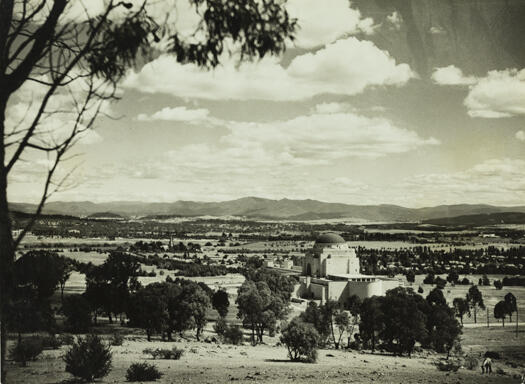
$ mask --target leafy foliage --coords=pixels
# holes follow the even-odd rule
[[[28,361],[35,360],[42,352],[44,348],[44,344],[42,338],[36,336],[32,336],[32,337],[21,339],[11,348],[10,353],[10,357],[15,361],[20,363],[24,366],[26,366]]]
[[[91,324],[91,308],[90,304],[84,295],[75,294],[68,296],[64,299],[62,310],[66,318],[65,323],[66,327],[73,332],[80,333],[87,332]]]
[[[267,330],[271,333],[275,331],[277,320],[284,319],[288,309],[287,303],[282,297],[283,293],[280,295],[273,293],[265,281],[261,281],[255,282],[247,279],[238,290],[238,296],[236,301],[238,305],[238,317],[242,319],[244,326],[251,329],[252,333],[252,343],[262,342],[264,331]]]
[[[84,338],[79,338],[67,352],[64,358],[66,365],[66,372],[71,373],[73,376],[81,378],[87,381],[92,381],[99,378],[105,377],[111,370],[112,358],[112,353],[109,346],[105,345],[98,335],[89,335]]]
[[[127,369],[126,374],[126,380],[131,382],[154,381],[162,377],[162,372],[158,371],[157,367],[148,363],[145,362],[141,363],[134,363]]]
[[[483,309],[485,309],[485,307],[482,294],[479,290],[477,286],[474,286],[470,287],[466,296],[466,299],[468,303],[470,308],[474,310],[474,320],[476,324],[477,322],[477,310],[478,308]]]
[[[212,304],[213,308],[217,310],[217,311],[221,317],[225,317],[228,313],[229,306],[230,304],[228,296],[228,293],[224,290],[220,289],[215,292],[212,297]]]
[[[280,337],[281,342],[287,346],[289,356],[291,360],[296,361],[304,360],[312,363],[317,360],[317,348],[319,341],[319,334],[311,324],[305,323],[296,317],[283,329],[281,339]]]
[[[154,349],[148,348],[144,350],[143,351],[144,354],[150,354],[154,360],[158,358],[160,359],[173,360],[179,360],[182,356],[185,350],[181,349],[180,349],[175,346],[171,349],[164,349],[158,348]]]

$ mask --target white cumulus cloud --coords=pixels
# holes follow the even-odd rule
[[[286,5],[287,10],[292,18],[297,18],[299,29],[296,35],[295,45],[299,47],[309,49],[331,43],[344,36],[360,33],[370,34],[374,32],[374,24],[372,18],[363,18],[360,11],[351,7],[351,3],[347,0],[289,0]]]
[[[140,114],[137,116],[137,120],[142,121],[156,121],[154,120],[169,121],[200,122],[207,119],[209,115],[209,110],[204,108],[193,109],[189,109],[184,106],[175,107],[174,108],[166,107],[156,112],[151,115],[144,114]]]
[[[179,64],[172,56],[164,55],[147,64],[138,72],[130,73],[124,83],[126,87],[150,93],[164,93],[185,98],[195,98],[219,100],[244,100],[251,99],[285,101],[307,99],[320,94],[332,94],[353,95],[361,93],[368,87],[390,85],[403,86],[415,75],[407,64],[397,64],[388,52],[381,50],[370,41],[361,41],[354,37],[350,37],[335,42],[314,53],[309,53],[295,57],[288,67],[284,68],[276,58],[268,57],[256,62],[244,63],[237,67],[232,59],[212,71],[208,71],[191,64]]]
[[[460,68],[453,65],[446,66],[448,67],[435,68],[435,69],[431,77],[433,81],[437,84],[442,85],[468,85],[475,84],[477,81],[476,77],[472,76],[465,76]]]
[[[465,106],[468,108],[468,112],[471,117],[494,118],[508,117],[518,115],[525,115],[525,68],[520,71],[513,69],[508,69],[501,71],[489,71],[486,77],[482,78],[474,85],[470,88],[469,93],[464,102]]]

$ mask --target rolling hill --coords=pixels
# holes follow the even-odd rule
[[[464,204],[419,208],[408,208],[395,205],[353,205],[338,203],[329,203],[313,200],[294,200],[286,199],[276,200],[254,197],[247,197],[234,200],[221,202],[206,202],[178,201],[170,203],[120,202],[97,203],[89,202],[49,202],[44,209],[44,214],[73,215],[81,217],[101,214],[128,217],[140,217],[155,216],[159,217],[232,216],[251,218],[282,219],[304,221],[322,219],[351,218],[366,221],[404,222],[448,218],[469,215],[483,215],[508,212],[525,213],[525,206],[509,207]],[[35,206],[27,203],[10,203],[11,210],[26,213],[34,212]]]

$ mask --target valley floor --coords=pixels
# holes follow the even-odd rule
[[[519,363],[515,369],[508,365],[509,359],[502,359],[494,362],[493,370],[504,369],[505,374],[482,375],[480,370],[461,369],[457,372],[440,372],[434,364],[444,357],[438,354],[423,352],[411,358],[338,350],[320,350],[318,362],[314,364],[289,362],[285,347],[276,345],[277,338],[267,340],[267,344],[254,347],[248,344],[237,346],[184,340],[172,343],[157,341],[148,343],[142,335],[129,335],[122,346],[112,347],[114,354],[112,372],[100,382],[107,383],[124,383],[126,370],[131,363],[145,361],[155,364],[164,375],[157,383],[178,383],[191,384],[204,383],[215,384],[232,382],[243,383],[363,383],[395,384],[438,383],[470,384],[491,383],[495,384],[520,383],[519,375],[524,366],[522,353],[515,354],[521,349],[519,340],[512,340],[509,332],[508,344],[513,347],[514,353],[509,354],[511,361]],[[43,384],[74,383],[70,375],[64,372],[64,364],[61,357],[67,347],[62,347],[61,350],[47,351],[35,362],[30,362],[26,368],[10,364],[10,384]],[[180,360],[154,360],[141,352],[146,348],[170,348],[175,345],[186,351]],[[478,329],[465,330],[466,352],[480,354],[484,346],[471,344],[481,330]],[[495,329],[495,336],[501,337],[503,330]],[[483,338],[485,345],[490,344],[489,338]]]

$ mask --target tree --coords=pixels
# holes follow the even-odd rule
[[[316,330],[311,324],[305,323],[296,317],[283,329],[281,339],[280,337],[281,342],[287,346],[289,358],[293,361],[300,361],[302,358],[308,362],[315,362],[317,358],[317,349],[319,341],[319,336]]]
[[[435,276],[433,273],[429,273],[424,279],[423,282],[424,284],[428,284],[430,285],[434,284]]]
[[[64,357],[66,365],[65,371],[70,373],[74,376],[91,382],[99,378],[105,377],[111,371],[112,355],[111,348],[103,343],[99,336],[95,335],[89,335],[84,338],[79,338],[75,344],[68,350]]]
[[[148,341],[151,341],[151,336],[155,333],[159,333],[166,329],[169,320],[168,315],[168,305],[165,298],[161,295],[159,295],[159,287],[154,283],[142,288],[131,296],[131,304],[128,308],[127,314],[130,320],[131,325],[142,328],[146,331]]]
[[[436,287],[428,294],[426,298],[427,302],[431,305],[446,305],[446,300],[445,298],[442,290]]]
[[[444,289],[446,285],[447,281],[439,276],[435,278],[434,282],[437,288],[442,289]]]
[[[329,320],[325,317],[323,312],[316,302],[310,301],[306,309],[300,316],[301,321],[311,324],[315,328],[319,335],[319,341],[320,345],[324,345],[326,342],[330,334],[330,324]]]
[[[477,286],[471,286],[468,291],[466,298],[470,308],[474,310],[474,320],[476,324],[477,322],[477,310],[478,308],[483,309],[485,309],[482,293],[479,290]]]
[[[229,306],[230,304],[228,296],[228,293],[224,290],[220,289],[215,292],[212,297],[212,305],[214,309],[218,312],[220,317],[225,317],[228,313]]]
[[[512,321],[512,314],[517,311],[517,302],[516,297],[510,292],[505,295],[504,300],[506,305],[507,313],[509,316],[510,321]]]
[[[486,274],[482,274],[484,275],[479,279],[478,285],[483,286],[490,286],[490,281]]]
[[[412,283],[416,282],[415,281],[415,274],[413,270],[409,270],[408,272],[407,270],[406,276],[407,282]]]
[[[494,317],[497,319],[502,319],[503,328],[505,325],[505,318],[508,313],[507,305],[505,301],[502,300],[497,303],[494,307]]]
[[[381,303],[381,308],[383,315],[383,321],[384,325],[380,333],[380,337],[394,353],[402,354],[406,352],[410,356],[417,340],[422,341],[427,337],[426,320],[426,314],[419,308],[423,307],[424,300],[410,289],[400,287],[388,291]]]
[[[353,335],[355,327],[359,321],[359,315],[362,302],[359,296],[355,295],[351,295],[353,296],[348,297],[345,303],[345,309],[347,309],[352,317],[351,326],[348,337],[348,343],[350,343],[352,335]]]
[[[62,276],[61,265],[62,263],[59,257],[55,252],[42,251],[31,251],[25,254],[15,262],[15,278],[18,285],[30,286],[36,292],[37,300],[42,300],[51,297],[58,286]]]
[[[461,326],[454,316],[454,311],[445,304],[437,304],[432,306],[431,311],[428,317],[430,322],[427,325],[430,340],[434,349],[438,352],[447,352],[447,360],[451,350],[461,334]]]
[[[503,287],[502,281],[500,280],[494,280],[493,284],[496,289],[501,290]]]
[[[459,280],[459,275],[456,270],[451,270],[446,279],[449,283],[454,284],[456,284]]]
[[[13,283],[13,267],[16,249],[41,212],[48,198],[63,186],[69,172],[59,175],[60,165],[76,142],[92,127],[108,100],[115,99],[119,82],[127,71],[137,60],[146,61],[154,55],[155,43],[164,38],[170,41],[168,50],[181,62],[189,62],[206,68],[218,65],[229,40],[238,49],[240,60],[284,52],[287,38],[292,38],[297,23],[288,16],[283,4],[276,0],[260,2],[235,0],[226,2],[207,0],[190,0],[190,4],[199,9],[206,9],[194,35],[204,38],[199,42],[188,42],[174,27],[151,16],[154,7],[165,3],[146,0],[138,6],[130,2],[109,0],[96,12],[73,13],[83,8],[65,0],[42,1],[22,0],[1,0],[0,5],[0,160],[0,304],[2,316],[10,300]],[[13,239],[7,194],[8,178],[27,151],[44,154],[50,164],[44,177],[42,193],[35,213],[17,237]],[[11,122],[6,120],[6,110],[26,96],[25,88],[38,86],[41,97],[28,104],[26,116],[20,121]],[[6,382],[4,361],[5,355],[6,319],[1,320],[2,359],[2,383]],[[63,114],[65,124],[61,127],[46,118],[57,114]],[[163,20],[170,20],[168,8],[165,12],[157,12]]]
[[[328,322],[330,329],[330,331],[335,348],[338,349],[339,347],[339,343],[337,339],[335,334],[335,330],[336,326],[335,321],[336,316],[340,313],[340,306],[338,302],[331,300],[327,300],[325,304],[320,307],[321,312],[324,319],[324,321]]]
[[[359,329],[361,339],[366,343],[370,342],[372,353],[374,353],[378,335],[384,328],[383,313],[381,304],[382,298],[374,296],[374,297],[364,299],[361,306]]]
[[[470,316],[470,307],[468,302],[467,299],[461,298],[454,298],[453,302],[453,306],[455,311],[455,315],[460,318],[461,324],[463,324],[463,318],[466,313]]]
[[[200,340],[200,335],[206,324],[206,314],[208,309],[211,305],[209,297],[203,289],[197,284],[192,282],[182,287],[182,291],[180,295],[180,301],[176,312],[180,317],[181,323],[186,324],[187,329],[196,329],[196,336],[197,340]]]
[[[347,312],[342,310],[339,310],[335,313],[334,318],[334,322],[338,330],[338,337],[337,342],[335,342],[336,349],[338,349],[341,343],[341,339],[344,333],[344,332],[349,331],[348,330],[350,326],[350,318]]]
[[[285,303],[282,298],[272,292],[265,281],[256,282],[247,279],[238,290],[238,296],[236,301],[239,309],[238,316],[243,322],[244,326],[250,328],[252,332],[252,343],[263,342],[263,335],[265,330],[274,330],[277,320],[284,319],[289,307]]]
[[[60,257],[59,260],[58,265],[58,269],[59,277],[58,281],[60,289],[61,298],[61,302],[63,305],[64,299],[64,291],[65,285],[71,275],[73,268],[70,262],[67,258],[63,257]]]
[[[134,256],[121,252],[111,252],[108,257],[102,265],[92,268],[86,275],[87,286],[86,289],[86,296],[95,312],[105,312],[108,316],[111,324],[113,321],[112,313],[116,316],[125,312],[129,301],[130,295],[134,289],[139,286],[138,282],[135,278],[139,275],[140,264]]]
[[[62,307],[63,312],[66,318],[65,325],[74,332],[82,333],[88,331],[91,324],[91,309],[89,301],[82,295],[71,295],[65,298]]]

